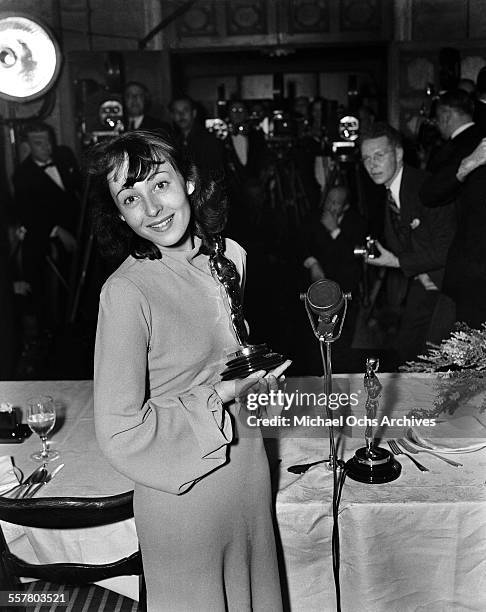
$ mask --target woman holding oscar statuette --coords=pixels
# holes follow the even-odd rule
[[[131,132],[93,147],[89,167],[94,190],[94,220],[97,239],[107,254],[127,257],[102,288],[95,353],[94,396],[97,439],[114,468],[134,481],[134,515],[142,553],[149,612],[222,612],[228,610],[243,612],[278,612],[282,606],[272,523],[271,495],[268,465],[259,428],[247,426],[245,408],[235,399],[249,392],[274,390],[289,361],[269,373],[260,370],[244,380],[220,381],[227,355],[238,349],[225,288],[212,276],[209,263],[212,244],[224,224],[224,201],[216,184],[202,180],[193,164],[184,158],[166,137],[141,131]],[[237,243],[226,239],[225,254],[236,266],[240,279],[244,278],[245,253]]]

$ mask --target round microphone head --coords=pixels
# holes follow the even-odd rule
[[[344,301],[343,293],[339,285],[331,280],[325,279],[316,282],[311,285],[307,292],[307,302],[312,311],[320,315],[332,315],[337,312],[342,308]]]

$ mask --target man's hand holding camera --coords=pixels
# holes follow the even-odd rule
[[[400,266],[399,259],[390,251],[386,250],[376,239],[375,245],[379,252],[379,255],[374,257],[369,254],[366,257],[366,262],[371,265],[375,266],[395,268],[399,268]]]

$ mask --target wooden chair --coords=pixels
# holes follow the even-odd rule
[[[0,520],[27,527],[34,527],[48,529],[76,529],[111,524],[133,517],[133,490],[119,495],[96,498],[63,497],[59,498],[11,499],[0,497]],[[71,585],[83,585],[118,576],[133,575],[140,575],[140,610],[146,611],[146,598],[141,555],[139,550],[128,557],[109,563],[97,565],[77,563],[31,564],[19,558],[10,551],[0,527],[0,583],[3,589],[18,589],[21,577],[38,579],[56,584]]]

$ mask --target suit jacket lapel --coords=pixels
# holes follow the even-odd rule
[[[47,187],[54,188],[64,193],[66,192],[47,174],[45,170],[38,166],[32,158],[30,158],[30,163],[33,171],[38,178],[38,182],[39,182]],[[62,180],[66,189],[66,184],[65,180],[58,163],[56,160],[53,160],[55,163]]]
[[[400,199],[400,215],[403,223],[407,223],[407,221],[410,217],[412,213],[413,203],[411,200],[411,191],[409,181],[409,175],[408,170],[406,166],[404,166],[402,176],[399,195]]]

